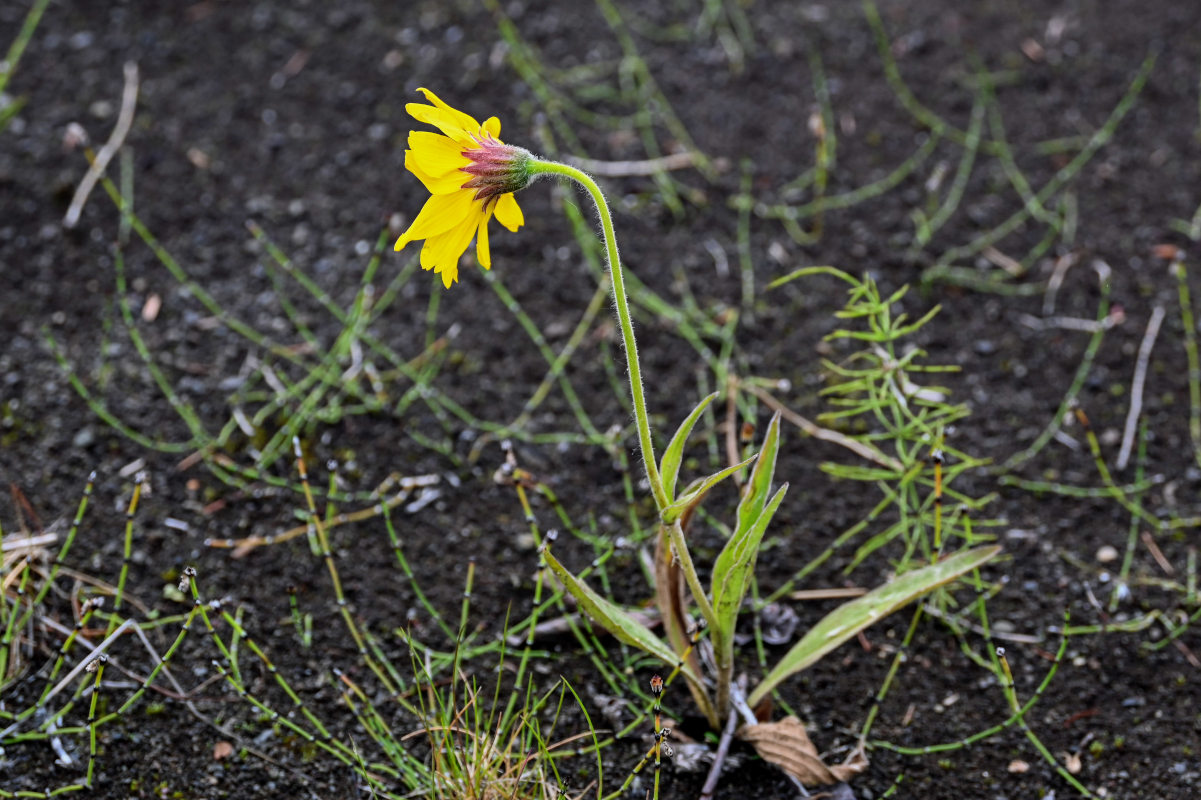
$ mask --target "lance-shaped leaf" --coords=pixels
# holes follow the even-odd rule
[[[937,563],[904,574],[861,597],[840,606],[821,620],[788,652],[755,689],[747,700],[753,708],[768,695],[778,684],[791,675],[806,668],[866,628],[922,595],[981,566],[1000,552],[1000,546],[986,546],[957,553]]]
[[[732,674],[733,660],[733,637],[738,614],[754,573],[758,552],[766,529],[787,490],[785,485],[768,501],[778,451],[781,415],[777,412],[770,422],[756,463],[752,471],[737,509],[737,526],[714,564],[710,593],[716,622],[712,633],[718,674],[718,708],[724,707],[727,698],[724,690]]]
[[[670,500],[674,500],[674,493],[682,460],[683,452],[687,439],[696,423],[705,409],[719,394],[715,392],[702,399],[699,403],[679,427],[667,446],[660,463],[660,471],[667,496]]]
[[[680,498],[676,500],[663,510],[661,517],[665,524],[670,524],[680,517],[690,508],[696,505],[713,486],[751,463],[758,456],[753,456],[744,461],[724,469],[717,473],[691,483]]]
[[[733,637],[738,615],[753,575],[760,545],[766,529],[788,489],[788,484],[783,484],[756,518],[748,522],[749,528],[745,531],[739,531],[729,540],[715,563],[712,576],[711,596],[717,623],[712,633],[718,666],[723,667],[730,665],[733,659]]]
[[[737,527],[714,563],[710,593],[717,622],[712,635],[719,665],[728,665],[732,659],[732,639],[738,613],[753,575],[758,551],[767,526],[783,498],[787,487],[783,487],[768,501],[779,443],[780,417],[778,412],[770,422],[758,458],[737,509]]]
[[[737,525],[736,534],[731,540],[737,539],[739,534],[745,533],[759,517],[770,493],[779,446],[781,414],[778,410],[771,419],[756,463],[737,509]]]
[[[679,662],[679,657],[669,645],[617,605],[600,595],[571,573],[547,550],[545,554],[546,563],[578,602],[587,615],[617,639],[661,659],[666,664],[673,667]],[[682,670],[690,681],[699,679],[686,664]]]

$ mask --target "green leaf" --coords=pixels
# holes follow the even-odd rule
[[[788,489],[788,484],[784,484],[761,510],[757,518],[749,522],[746,531],[737,531],[726,544],[716,561],[713,569],[711,595],[716,621],[712,635],[719,666],[732,663],[733,636],[738,614],[754,573],[758,552],[766,529]]]
[[[904,574],[861,597],[840,606],[817,623],[778,663],[747,698],[752,708],[765,698],[778,684],[791,675],[806,668],[860,632],[915,599],[981,566],[1000,552],[1000,546],[987,546],[957,553],[940,562]]]
[[[670,441],[661,459],[660,470],[667,496],[670,501],[674,500],[674,493],[682,460],[683,450],[688,437],[703,411],[720,394],[715,392],[702,399],[680,426]]]
[[[588,616],[619,640],[661,659],[666,664],[674,668],[679,662],[679,657],[671,647],[619,607],[593,590],[567,570],[548,550],[545,554],[546,563],[574,597]],[[682,670],[690,680],[699,680],[685,664]]]
[[[732,661],[733,635],[737,617],[753,574],[760,545],[767,526],[786,491],[785,486],[768,502],[779,445],[781,415],[777,412],[771,419],[756,462],[737,508],[737,522],[735,530],[714,563],[710,593],[716,619],[713,634],[715,651],[719,666],[728,666]]]
[[[718,483],[751,463],[758,456],[754,456],[705,478],[692,483],[680,498],[663,510],[661,516],[665,524],[672,523],[691,507],[700,501],[707,492]]]
[[[777,411],[771,419],[756,463],[737,509],[737,526],[735,536],[731,538],[731,542],[747,531],[759,516],[769,495],[775,467],[779,444],[781,412]]]

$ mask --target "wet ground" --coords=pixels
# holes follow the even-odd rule
[[[402,167],[408,103],[422,85],[478,117],[500,116],[505,139],[553,156],[639,164],[600,164],[627,265],[651,292],[685,311],[700,340],[675,315],[634,298],[655,427],[668,432],[713,382],[701,346],[721,350],[720,326],[738,312],[731,371],[789,382],[773,392],[810,419],[825,410],[823,358],[843,353],[823,340],[846,296],[837,280],[812,278],[767,292],[770,280],[822,263],[873,276],[885,292],[912,284],[900,307],[916,318],[938,304],[942,310],[915,338],[932,362],[960,368],[938,378],[972,413],[949,434],[947,448],[992,462],[957,476],[956,491],[995,498],[981,513],[1006,554],[987,576],[1001,588],[988,604],[1025,700],[1048,671],[1064,613],[1103,632],[1076,636],[1026,723],[1097,797],[1193,798],[1201,784],[1198,637],[1191,629],[1160,649],[1165,623],[1123,634],[1114,627],[1157,610],[1175,625],[1198,608],[1187,588],[1201,473],[1190,425],[1190,377],[1176,263],[1196,273],[1201,174],[1201,9],[1189,3],[979,3],[886,3],[876,12],[837,3],[599,3],[570,11],[555,3],[206,3],[51,3],[6,91],[27,103],[0,134],[0,475],[15,491],[0,500],[4,530],[65,530],[90,471],[98,472],[92,503],[66,566],[111,583],[121,571],[125,511],[139,470],[149,478],[135,521],[128,590],[142,617],[187,609],[170,594],[184,566],[196,565],[204,594],[238,604],[277,665],[339,732],[356,729],[323,677],[355,660],[353,645],[340,630],[324,565],[300,538],[235,558],[206,539],[276,534],[295,526],[302,497],[271,483],[295,479],[288,451],[240,489],[228,466],[250,467],[300,405],[243,425],[273,391],[338,344],[344,326],[321,302],[352,306],[381,229],[390,237],[419,211],[424,190]],[[318,486],[335,462],[347,511],[390,474],[435,476],[438,496],[413,494],[396,513],[405,553],[432,605],[455,618],[469,555],[478,564],[472,614],[488,638],[501,630],[506,611],[528,612],[536,559],[514,490],[492,479],[506,454],[486,425],[517,419],[548,370],[515,305],[559,353],[596,292],[596,273],[570,225],[571,197],[543,182],[520,195],[528,224],[516,235],[494,228],[492,281],[466,266],[452,291],[405,270],[416,250],[384,255],[371,282],[383,310],[368,333],[414,370],[434,364],[433,384],[464,413],[445,415],[413,397],[404,372],[377,358],[380,375],[353,373],[371,391],[333,405],[299,430]],[[206,723],[155,691],[101,733],[94,797],[350,797],[362,794],[351,771],[275,732],[213,678],[211,645],[193,638],[174,663]],[[604,306],[590,320],[566,369],[576,401],[556,385],[512,437],[520,463],[549,485],[576,523],[607,539],[629,534],[631,506],[613,450],[581,440],[582,414],[601,432],[628,424],[612,320]],[[903,747],[959,741],[1006,719],[1009,711],[992,675],[970,661],[945,626],[925,621],[871,733]],[[903,774],[897,798],[1028,798],[1076,795],[1016,727],[962,749],[922,756],[874,749],[854,796],[878,798]],[[834,480],[817,468],[822,460],[854,463],[846,451],[787,429],[778,474],[793,483],[758,579],[771,591],[880,500],[875,484]],[[783,694],[836,762],[854,741],[911,617],[902,612],[789,683]],[[398,569],[378,516],[331,532],[350,607],[375,631],[429,616]],[[67,132],[78,122],[98,148],[119,122],[126,63],[137,63],[138,97],[130,129],[108,171],[185,280],[125,225],[103,187],[96,187],[72,230],[62,224],[88,163]],[[1071,392],[1092,422],[1117,485],[1146,484],[1123,499],[1140,504],[1127,595],[1111,614],[1107,605],[1131,532],[1131,512],[1107,492],[1076,421],[1025,458]],[[47,742],[7,744],[0,759],[0,789],[40,791],[81,780],[87,737],[66,741],[75,764],[61,767]],[[720,798],[795,796],[772,770],[747,758],[723,782]],[[39,628],[39,648],[3,700],[8,711],[35,692],[61,637]],[[587,699],[602,695],[589,662],[563,637],[545,675],[560,669]],[[647,598],[634,549],[616,555],[615,592],[630,604]],[[195,415],[191,425],[169,403],[122,319],[122,301],[165,383]],[[288,587],[316,620],[316,645],[298,649],[288,614]],[[1141,398],[1144,451],[1117,469],[1133,397]],[[667,765],[663,797],[697,797],[703,776]],[[639,759],[645,736],[608,750],[606,785]],[[45,612],[70,626],[74,577],[62,576]],[[252,222],[315,284],[318,296],[279,268]],[[844,584],[842,552],[806,579],[806,588]],[[194,454],[227,424],[235,428],[213,470]],[[895,554],[882,553],[849,579],[862,586],[882,581]],[[26,3],[0,5],[0,44],[15,38]],[[642,161],[698,153],[668,173],[642,174]],[[114,660],[143,675],[149,659],[132,644]],[[594,554],[581,539],[562,544],[564,557],[582,565]],[[831,608],[828,602],[794,604],[804,625]],[[634,516],[646,525],[646,496],[634,485]],[[352,347],[335,364],[341,373],[364,360]],[[162,653],[176,630],[166,625],[150,635]],[[556,525],[553,507],[535,498],[542,526]],[[1142,388],[1134,380],[1142,346],[1150,347]],[[765,407],[744,401],[743,414],[764,425]],[[591,763],[574,766],[572,787],[583,788]],[[220,741],[253,748],[217,758]],[[824,186],[807,170],[828,164]],[[131,691],[115,678],[110,701]]]

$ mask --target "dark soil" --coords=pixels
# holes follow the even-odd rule
[[[68,566],[112,582],[120,569],[124,510],[133,484],[128,464],[144,458],[152,490],[137,514],[129,596],[164,613],[184,608],[163,596],[184,565],[196,565],[205,594],[244,605],[248,626],[336,730],[354,730],[324,678],[356,657],[336,618],[324,566],[299,539],[236,560],[203,545],[205,538],[274,533],[296,525],[296,496],[261,485],[235,492],[202,467],[133,443],[96,416],[52,356],[47,331],[81,380],[119,418],[157,442],[185,442],[190,434],[158,390],[120,323],[112,252],[120,219],[99,188],[73,231],[60,222],[87,162],[63,145],[68,123],[80,122],[99,144],[117,119],[124,62],[137,61],[142,82],[137,114],[128,138],[137,213],[179,264],[233,316],[287,345],[298,344],[245,222],[256,221],[341,306],[354,300],[369,245],[392,214],[410,220],[425,198],[402,164],[408,103],[422,85],[478,117],[500,116],[505,140],[541,149],[548,124],[538,96],[513,71],[493,14],[469,2],[52,3],[7,91],[29,101],[0,139],[0,479],[22,493],[39,520],[0,497],[5,532],[70,519],[89,471],[97,470],[95,498]],[[1113,465],[1130,400],[1136,352],[1154,307],[1167,310],[1143,392],[1148,474],[1164,477],[1142,499],[1161,518],[1197,516],[1201,479],[1189,434],[1189,394],[1176,282],[1154,246],[1197,248],[1172,222],[1192,219],[1201,201],[1201,5],[1189,2],[961,3],[888,1],[880,11],[902,74],[921,102],[960,130],[968,129],[977,67],[991,70],[1013,152],[1036,192],[1075,154],[1043,154],[1033,145],[1051,138],[1092,135],[1105,121],[1150,52],[1159,54],[1147,85],[1112,137],[1070,184],[1077,211],[1074,241],[1057,243],[1014,285],[1035,287],[1030,295],[981,292],[921,277],[942,253],[999,224],[1022,206],[995,157],[981,157],[956,214],[913,256],[913,208],[932,213],[923,184],[941,159],[950,185],[963,148],[944,142],[926,165],[883,196],[825,216],[821,241],[798,246],[778,222],[752,215],[749,247],[758,288],[798,267],[821,263],[873,274],[886,292],[914,283],[902,306],[915,317],[937,303],[943,310],[918,338],[932,361],[962,368],[944,381],[974,412],[953,434],[955,448],[1001,464],[1028,445],[1054,415],[1083,356],[1089,333],[1027,322],[1044,314],[1042,286],[1056,257],[1075,253],[1052,314],[1095,320],[1100,294],[1093,261],[1107,262],[1110,297],[1125,316],[1105,337],[1079,397]],[[698,148],[720,163],[711,181],[691,169],[672,174],[685,199],[675,215],[647,177],[604,178],[629,268],[659,294],[683,302],[683,274],[698,305],[714,313],[740,303],[736,198],[746,158],[758,201],[804,203],[781,189],[814,162],[812,52],[821,55],[840,132],[831,195],[882,179],[929,135],[890,90],[865,14],[855,3],[723,3],[719,34],[699,24],[699,4],[621,2],[648,68]],[[415,405],[411,416],[353,415],[306,432],[316,477],[336,458],[348,489],[368,491],[390,473],[441,475],[440,500],[400,521],[407,554],[434,605],[456,615],[468,553],[479,567],[472,614],[490,635],[529,606],[535,555],[519,543],[527,529],[514,493],[491,478],[505,456],[495,442],[468,461],[475,431],[456,421],[455,460],[418,444],[410,431],[438,433],[438,422]],[[1201,795],[1201,637],[1193,630],[1154,653],[1139,648],[1164,630],[1073,637],[1058,673],[1027,721],[1053,754],[1081,751],[1079,780],[1100,796],[1183,799]],[[1074,624],[1103,624],[1155,609],[1180,614],[1181,593],[1139,582],[1114,619],[1088,601],[1110,596],[1099,548],[1125,549],[1130,515],[1112,500],[1068,498],[1000,486],[997,474],[979,469],[955,485],[969,495],[1000,494],[987,509],[1007,558],[989,576],[1009,581],[989,608],[1011,632],[1042,636],[1070,609]],[[248,754],[215,760],[213,746],[229,737],[157,694],[102,731],[95,798],[361,797],[351,771],[278,736],[258,742],[271,761]],[[409,359],[422,351],[429,292],[442,293],[436,332],[459,328],[440,387],[483,420],[513,420],[547,369],[543,358],[474,268],[449,293],[419,278],[372,330]],[[257,352],[200,306],[143,244],[130,244],[126,259],[134,314],[155,294],[163,310],[139,328],[171,383],[213,431],[230,418],[229,382]],[[906,745],[958,741],[1008,716],[1000,691],[941,625],[926,621],[883,707],[872,736]],[[852,786],[858,798],[877,798],[905,774],[896,797],[1033,799],[1076,794],[1015,728],[965,749],[917,758],[878,750]],[[558,351],[595,290],[549,183],[522,194],[527,224],[516,236],[493,227],[493,268]],[[737,338],[745,370],[792,382],[791,407],[812,418],[822,411],[820,356],[844,287],[816,278],[758,297]],[[787,430],[778,474],[792,482],[759,581],[770,591],[879,499],[874,486],[830,481],[816,464],[850,456]],[[839,761],[861,725],[910,617],[904,611],[801,675],[783,693]],[[604,64],[595,82],[616,91],[621,42],[591,4],[510,3],[504,8],[559,81],[573,68]],[[593,515],[606,537],[627,533],[627,502],[611,455],[596,447],[518,444],[521,463],[549,482],[575,519]],[[375,630],[388,631],[418,607],[376,520],[336,530],[334,542],[351,607]],[[640,340],[657,430],[669,431],[698,398],[693,350],[666,321],[642,314]],[[628,419],[602,367],[603,313],[567,372],[600,429]],[[10,745],[0,756],[0,790],[40,790],[81,779],[39,743]],[[1101,486],[1088,450],[1054,441],[1018,470],[1019,477]],[[723,779],[720,799],[793,797],[796,791],[761,763],[747,759]],[[603,161],[648,158],[637,132],[576,125],[583,155]],[[214,681],[195,695],[204,713],[253,740],[257,715]],[[1057,636],[1008,647],[1020,696],[1029,697],[1048,667]],[[317,618],[318,645],[300,650],[287,620],[289,585]],[[187,686],[211,678],[211,648],[197,636],[175,663]],[[1195,528],[1157,535],[1158,546],[1182,583]],[[753,41],[741,69],[720,42],[744,7]],[[531,431],[570,431],[575,423],[557,392],[530,424]],[[554,669],[583,689],[596,678],[564,638]],[[665,767],[664,798],[696,798],[704,777]],[[608,750],[610,789],[646,746],[640,737]],[[341,328],[311,300],[300,311],[327,347]],[[0,47],[14,39],[28,3],[0,3]],[[616,591],[631,603],[648,595],[629,552]],[[1028,224],[996,245],[1020,259],[1044,234]],[[842,554],[808,579],[807,586],[841,585]],[[1168,578],[1142,545],[1132,574]],[[377,282],[384,286],[409,258],[387,252]],[[889,568],[883,560],[855,580],[874,585]],[[828,605],[799,604],[802,623],[815,621]],[[565,543],[563,559],[582,565],[592,554]],[[627,115],[630,106],[599,98],[592,108]],[[136,671],[147,663],[132,645],[120,657]],[[954,264],[1000,274],[976,255]],[[715,272],[714,245],[730,262],[729,275]],[[1,699],[11,711],[36,681]],[[39,666],[60,641],[44,632]],[[536,509],[544,526],[557,524],[545,503]]]

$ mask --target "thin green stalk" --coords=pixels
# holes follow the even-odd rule
[[[583,171],[565,164],[534,159],[529,163],[532,174],[556,175],[573,179],[585,188],[595,202],[600,218],[612,282],[613,296],[625,347],[631,394],[639,437],[640,447],[646,473],[658,509],[662,511],[670,504],[656,465],[637,349],[624,282],[624,275],[620,260],[611,216],[604,196],[596,182]]]
[[[1111,593],[1108,609],[1111,614],[1115,613],[1129,586],[1129,577],[1138,540],[1138,534],[1141,520],[1139,516],[1131,514],[1125,553],[1118,577]],[[1140,422],[1136,463],[1136,480],[1141,483],[1145,478],[1149,421],[1144,417]],[[1134,504],[1141,506],[1142,492],[1134,495]]]
[[[923,616],[924,604],[918,603],[904,638],[894,657],[883,681],[874,698],[859,735],[859,747],[863,748],[868,735],[891,685],[902,663],[906,660],[908,649],[916,632],[919,623]]]
[[[1035,204],[1043,205],[1075,178],[1086,163],[1112,139],[1120,122],[1132,108],[1148,79],[1157,59],[1157,51],[1151,50],[1146,57],[1121,98],[1103,125],[1090,138],[1086,146],[1067,164],[1058,170],[1055,175],[1034,195]],[[966,244],[948,249],[939,258],[926,272],[946,267],[978,253],[1020,228],[1031,215],[1034,203],[1027,203],[1003,222]]]
[[[914,251],[925,246],[958,208],[971,175],[979,148],[985,115],[986,100],[980,95],[973,106],[969,128],[960,162],[945,200],[928,220],[915,208],[914,213],[917,224],[915,235]]]
[[[97,664],[90,702],[87,727],[89,735],[89,754],[86,772],[85,785],[91,787],[93,783],[97,750],[97,712],[101,691],[103,674],[108,658],[107,654],[101,653],[93,663]]]
[[[839,210],[852,207],[862,202],[882,195],[899,185],[921,165],[932,153],[942,138],[940,133],[935,131],[902,163],[891,172],[878,180],[841,194],[820,197],[799,206],[786,204],[755,206],[756,215],[766,218],[777,218],[783,221],[797,221],[830,210]],[[736,196],[731,203],[747,202],[740,196]]]
[[[754,267],[751,254],[750,239],[750,215],[753,198],[751,194],[753,173],[753,163],[749,158],[742,161],[742,176],[740,182],[740,193],[738,197],[742,200],[738,208],[737,245],[742,288],[741,309],[744,316],[748,315],[754,306],[755,288]]]
[[[49,4],[49,0],[36,0],[24,19],[21,29],[9,48],[0,67],[0,92],[4,91],[12,75],[16,70],[25,49],[34,34],[44,12]]]
[[[997,156],[1005,173],[1011,184],[1022,200],[1025,207],[1032,217],[1045,224],[1053,224],[1054,216],[1040,203],[1023,172],[1019,168],[1008,142],[1000,106],[996,99],[992,77],[977,62],[977,68],[981,97],[987,108],[989,126],[997,148]]]
[[[195,451],[195,442],[191,439],[181,442],[165,442],[145,435],[127,425],[108,409],[103,400],[93,394],[87,387],[66,357],[60,344],[48,327],[43,327],[42,333],[52,355],[64,373],[69,383],[79,396],[104,423],[141,447],[157,452],[166,453],[190,453]]]
[[[1187,279],[1187,273],[1183,260],[1177,259],[1171,266],[1171,270],[1177,280],[1181,322],[1183,330],[1183,342],[1188,368],[1187,375],[1189,391],[1189,430],[1197,463],[1201,466],[1201,359],[1198,354],[1197,334]]]
[[[126,284],[124,254],[123,249],[119,246],[113,249],[113,254],[116,279],[116,287],[119,309],[129,337],[156,384],[172,408],[188,428],[194,438],[188,443],[198,448],[212,439],[192,406],[178,395],[154,360],[149,348],[137,328],[129,302]],[[123,221],[129,217],[123,216]]]
[[[595,439],[603,439],[603,434],[598,431],[583,406],[572,384],[563,371],[566,362],[585,335],[600,307],[603,296],[601,291],[596,292],[585,313],[586,326],[578,324],[566,349],[566,357],[554,352],[543,334],[495,272],[484,272],[485,280],[534,343],[543,357],[551,366],[551,370],[527,403],[519,419],[524,422],[546,395],[552,381],[557,380],[568,404],[584,432]],[[434,292],[435,297],[441,292]]]
[[[1072,407],[1089,374],[1107,328],[1104,323],[1109,314],[1110,289],[1111,285],[1108,275],[1099,274],[1101,297],[1097,311],[1096,319],[1098,323],[1090,338],[1075,375],[1057,410],[1038,437],[1025,449],[1013,455],[998,468],[997,472],[1010,472],[1036,455],[1051,440],[1061,427],[1065,415]],[[1110,486],[1110,492],[1114,491],[1114,487]]]
[[[17,622],[28,591],[33,559],[31,555],[27,555],[15,565],[12,572],[5,576],[5,590],[12,583],[16,583],[15,596],[11,601],[3,635],[0,639],[0,647],[3,651],[3,657],[0,661],[0,685],[4,683],[9,667],[7,660],[8,655],[16,638]],[[20,571],[20,582],[11,581],[11,576]],[[8,602],[7,595],[0,595],[0,599]]]

